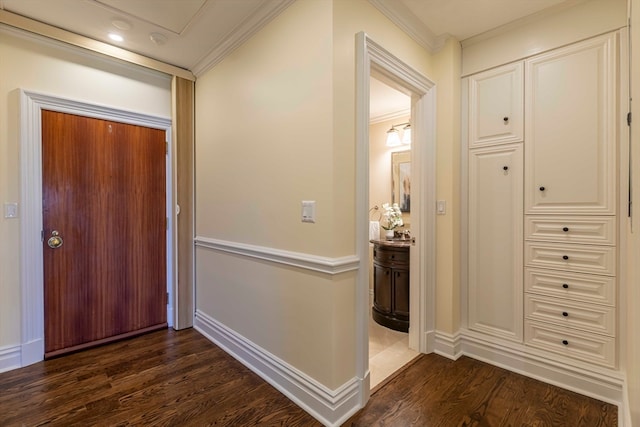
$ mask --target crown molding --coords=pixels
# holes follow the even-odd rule
[[[407,117],[411,115],[411,108],[403,110],[387,113],[381,114],[371,117],[369,123],[371,124],[375,124]]]
[[[444,46],[446,42],[451,36],[448,34],[437,35],[423,23],[406,7],[399,0],[367,0],[384,15],[406,33],[415,41],[424,48],[431,53],[436,53]]]
[[[232,31],[221,44],[195,63],[190,69],[196,77],[201,76],[220,62],[228,55],[244,43],[275,18],[296,0],[279,0],[275,1],[266,2],[241,24]]]

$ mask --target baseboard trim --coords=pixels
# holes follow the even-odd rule
[[[493,338],[489,340],[485,336],[466,330],[459,332],[460,350],[460,355],[464,355],[568,390],[622,407],[624,398],[623,397],[624,377],[622,373],[610,369],[597,367],[579,363],[571,363],[558,357],[552,360],[536,350],[523,345]]]
[[[196,236],[195,241],[195,246],[243,256],[292,266],[323,273],[333,275],[356,270],[359,268],[360,258],[355,255],[334,258],[326,257],[303,253],[282,250],[274,248],[253,245],[227,241],[200,236]]]
[[[436,332],[434,342],[433,351],[437,354],[455,361],[462,356],[462,340],[460,334],[453,334],[453,335],[442,332]]]
[[[16,369],[21,367],[22,353],[21,346],[6,346],[0,349],[0,373]]]
[[[364,379],[354,378],[333,391],[298,370],[201,311],[197,310],[194,321],[194,328],[281,392],[300,407],[326,426],[339,426],[360,409],[361,393],[363,384],[368,385],[368,378]]]

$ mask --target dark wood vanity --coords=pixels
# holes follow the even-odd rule
[[[373,286],[374,294],[372,312],[373,319],[379,324],[392,329],[408,333],[409,323],[409,280],[410,264],[409,260],[410,240],[395,240],[371,240],[374,246],[373,253]]]

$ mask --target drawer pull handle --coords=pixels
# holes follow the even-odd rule
[[[541,191],[545,191],[545,187],[544,186],[540,186],[542,187],[539,187],[540,192]]]
[[[562,340],[562,344],[566,346],[570,343],[566,340]]]
[[[563,232],[568,232],[569,230],[569,228],[567,227],[563,227]]]
[[[506,171],[508,171],[509,167],[507,166],[503,166],[503,170]]]
[[[569,258],[569,256],[565,255],[562,256],[563,260],[568,260]]]
[[[564,284],[561,286],[565,289],[568,289],[569,287],[569,285],[568,284]]]
[[[503,120],[506,124],[509,120],[509,117],[506,117],[506,115],[503,119]]]
[[[569,313],[568,315],[568,312],[562,312],[562,314],[564,317],[568,317]]]

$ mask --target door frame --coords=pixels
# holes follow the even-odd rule
[[[436,90],[435,83],[372,40],[363,31],[356,35],[356,241],[355,245],[360,262],[356,286],[356,376],[361,379],[360,402],[363,407],[369,396],[368,337],[369,309],[369,259],[368,255],[369,195],[369,121],[370,75],[374,76],[411,97],[412,147],[412,161],[421,166],[412,169],[412,205],[417,204],[420,215],[411,215],[411,231],[416,240],[410,251],[410,312],[418,314],[410,316],[409,346],[424,354],[434,351],[435,333],[436,229]]]
[[[166,199],[165,206],[168,223],[166,234],[167,262],[167,291],[169,295],[167,309],[167,321],[172,327],[174,318],[173,289],[175,266],[174,243],[174,235],[173,231],[176,218],[174,195],[175,181],[173,175],[171,141],[172,121],[168,118],[158,117],[42,94],[20,89],[20,158],[21,180],[21,245],[20,262],[22,301],[21,367],[44,360],[44,290],[42,236],[43,223],[42,206],[42,150],[41,113],[43,109],[164,130],[167,142],[166,171]]]

